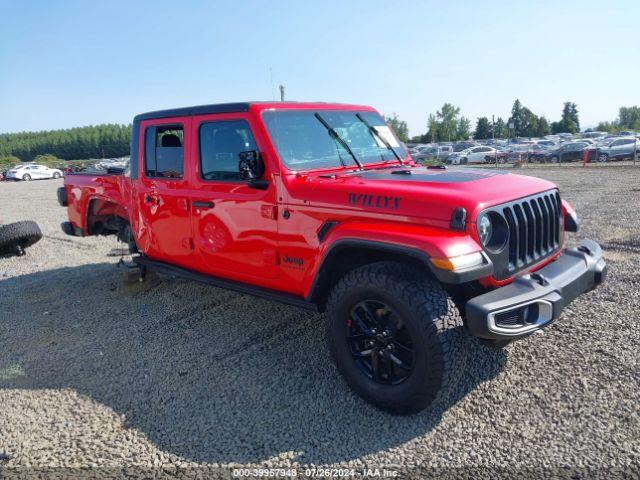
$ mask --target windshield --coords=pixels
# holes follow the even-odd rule
[[[305,170],[345,166],[357,166],[351,155],[338,140],[333,138],[325,125],[315,116],[316,112],[330,126],[349,147],[356,157],[363,165],[387,161],[397,161],[394,152],[386,146],[384,141],[369,130],[367,123],[375,128],[378,133],[403,160],[406,156],[406,151],[379,114],[373,112],[339,111],[320,110],[319,112],[308,110],[270,110],[263,113],[263,119],[282,162],[291,170]],[[358,118],[357,113],[361,116],[362,120]]]

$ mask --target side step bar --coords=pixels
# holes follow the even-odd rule
[[[299,296],[250,285],[240,282],[228,280],[182,268],[162,262],[152,260],[145,256],[138,256],[133,258],[133,261],[140,266],[170,275],[202,283],[216,287],[235,291],[241,293],[251,295],[313,311],[318,312],[318,308],[317,304],[310,302]]]

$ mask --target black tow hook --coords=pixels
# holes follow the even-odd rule
[[[581,245],[577,247],[577,250],[587,254],[587,255],[592,256],[593,256],[593,252],[586,246],[585,245]]]
[[[543,275],[539,273],[535,272],[530,274],[530,277],[536,281],[542,286],[546,286],[549,285],[549,281]]]

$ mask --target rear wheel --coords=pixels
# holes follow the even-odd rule
[[[53,174],[53,178],[55,179],[59,179],[61,176],[59,172],[54,172]]]
[[[559,157],[557,156],[552,156],[551,159],[551,163],[558,163],[559,159]]]
[[[333,288],[327,304],[327,341],[337,367],[351,388],[366,400],[382,409],[395,413],[408,414],[420,411],[437,401],[447,398],[457,384],[466,364],[465,332],[460,314],[453,302],[439,284],[426,276],[424,272],[395,262],[378,262],[358,268],[344,276]]]
[[[22,178],[22,180],[27,181],[31,181],[32,178],[31,177],[29,174],[24,174]]]

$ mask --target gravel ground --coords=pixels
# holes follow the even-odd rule
[[[640,228],[639,224],[640,168],[555,168],[524,171],[557,182],[582,218],[582,230],[573,238],[590,237],[602,243],[611,269],[607,284],[575,301],[555,324],[542,333],[496,352],[470,340],[471,361],[458,391],[448,404],[410,417],[396,417],[374,409],[350,392],[328,358],[320,316],[258,299],[171,278],[144,292],[123,292],[123,271],[109,252],[119,245],[111,238],[73,239],[58,230],[67,213],[55,201],[55,190],[62,182],[0,183],[0,220],[5,223],[25,219],[36,219],[46,236],[22,258],[0,257],[0,466],[5,472],[67,475],[71,469],[93,467],[92,472],[120,472],[123,466],[132,474],[163,471],[170,475],[194,471],[189,467],[326,465],[386,467],[412,477],[424,473],[480,477],[530,473],[546,476],[603,476],[640,473],[639,371],[637,313],[640,309]]]

